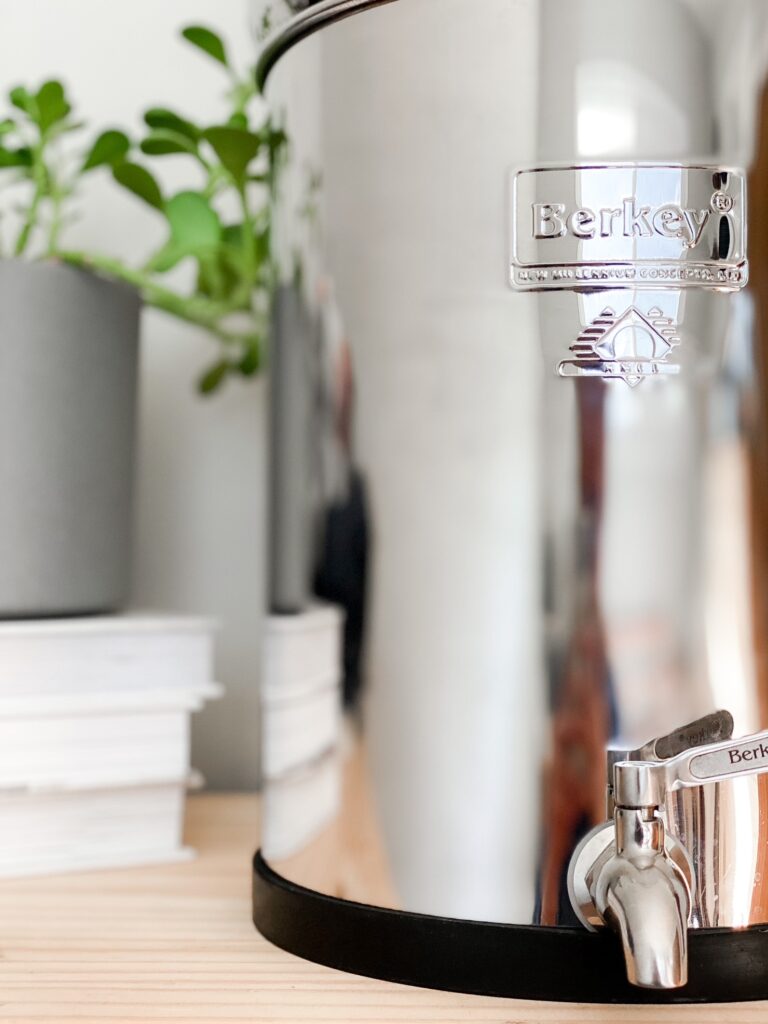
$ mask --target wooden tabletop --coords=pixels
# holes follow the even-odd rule
[[[257,832],[258,801],[255,797],[198,795],[190,800],[187,840],[200,851],[197,860],[186,864],[0,883],[0,1021],[97,1021],[101,1023],[181,1021],[221,1024],[228,1021],[275,1022],[375,1022],[379,1024],[474,1021],[486,1024],[597,1024],[612,1021],[657,1023],[679,1020],[699,1024],[768,1022],[768,1003],[673,1008],[617,1007],[605,1008],[484,998],[422,990],[347,975],[299,960],[271,946],[255,933],[250,920],[249,863]]]

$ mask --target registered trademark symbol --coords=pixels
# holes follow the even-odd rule
[[[712,209],[716,212],[729,212],[733,206],[733,198],[729,195],[721,191],[716,191],[711,198],[711,203]]]

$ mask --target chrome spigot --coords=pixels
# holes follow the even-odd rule
[[[612,821],[600,825],[583,840],[572,858],[569,882],[572,902],[583,923],[592,930],[606,924],[617,932],[622,942],[628,980],[634,985],[650,988],[677,988],[687,983],[687,928],[691,910],[692,866],[681,844],[667,834],[658,807],[617,807]]]
[[[573,905],[582,922],[591,929],[607,924],[619,934],[622,942],[628,979],[634,985],[651,988],[677,988],[687,983],[687,931],[691,910],[691,896],[695,883],[695,867],[681,843],[665,829],[664,811],[668,795],[677,790],[768,771],[768,731],[743,738],[695,746],[667,759],[640,761],[623,760],[613,764],[613,820],[600,825],[584,838],[572,858],[569,875],[569,889]]]
[[[628,980],[634,985],[650,988],[677,988],[687,983],[687,929],[691,907],[690,874],[670,857],[666,850],[664,824],[654,811],[637,808],[617,808],[615,814],[615,849],[595,878],[595,906],[602,919],[617,931],[622,941]]]

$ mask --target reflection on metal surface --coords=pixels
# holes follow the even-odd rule
[[[537,923],[552,925],[568,920],[567,872],[571,852],[582,835],[602,819],[605,802],[605,748],[614,728],[604,629],[595,582],[598,578],[599,538],[604,488],[605,392],[600,382],[585,381],[578,394],[579,484],[581,515],[577,540],[578,574],[583,584],[577,596],[570,642],[566,651],[561,673],[553,674],[552,715],[553,757],[544,785],[544,825]]]
[[[393,909],[401,908],[401,901],[397,894],[374,806],[366,752],[351,722],[347,722],[344,732],[344,747],[339,767],[342,809],[333,821],[318,832],[297,852],[285,855],[270,851],[265,852],[274,868],[285,878],[328,895]],[[273,798],[274,788],[268,783],[266,792]]]
[[[341,807],[328,830],[273,866],[321,891],[413,911],[520,924],[578,924],[567,893],[568,862],[583,836],[605,819],[605,749],[640,750],[647,740],[727,706],[734,718],[703,725],[705,742],[768,728],[768,270],[768,116],[765,98],[768,6],[748,0],[733,6],[724,25],[701,0],[519,0],[407,0],[374,11],[333,25],[280,63],[269,84],[288,117],[317,104],[285,184],[283,224],[289,224],[306,164],[323,168],[322,236],[304,262],[331,277],[348,336],[349,356],[333,362],[348,379],[331,399],[319,350],[306,351],[311,475],[299,552],[310,551],[303,587],[345,604],[358,623],[347,657],[346,717],[355,727],[339,745]],[[768,781],[751,775],[668,792],[660,817],[669,843],[687,849],[696,874],[691,890],[691,927],[768,924]],[[513,167],[546,168],[516,177],[514,290],[509,288],[509,218],[503,203]],[[317,63],[316,87],[292,89],[286,75],[305,54]],[[304,275],[302,301],[319,316],[318,274]],[[327,451],[336,452],[343,488],[324,488]],[[344,4],[319,4],[306,12],[339,14]],[[655,752],[659,758],[680,752],[679,740]],[[747,227],[752,277],[746,284]],[[365,498],[353,503],[355,479]]]

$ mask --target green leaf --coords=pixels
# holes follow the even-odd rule
[[[163,210],[165,203],[159,185],[151,173],[141,165],[130,162],[118,163],[113,170],[113,176],[117,182],[153,207]]]
[[[172,241],[168,241],[155,253],[147,263],[144,268],[147,272],[160,274],[165,273],[172,269],[185,258],[190,255],[188,251],[175,245]]]
[[[112,129],[101,133],[94,142],[82,165],[83,172],[105,165],[113,167],[125,157],[130,148],[130,141],[125,133]]]
[[[230,300],[237,291],[247,271],[246,263],[242,249],[242,225],[237,224],[223,226],[220,244],[214,251],[198,256],[199,269],[196,286],[197,292],[207,297],[219,300]]]
[[[34,99],[29,91],[23,86],[16,86],[9,91],[9,101],[16,107],[31,116],[34,110]]]
[[[16,128],[16,124],[11,118],[6,118],[0,121],[0,135],[5,135],[12,131]]]
[[[181,34],[185,39],[223,65],[229,67],[228,61],[224,44],[221,38],[214,32],[206,27],[193,25],[183,29]]]
[[[288,144],[288,138],[286,133],[283,129],[268,125],[263,131],[266,143],[273,154]]]
[[[206,198],[199,192],[185,191],[177,194],[167,202],[165,211],[171,230],[172,240],[178,245],[184,247],[191,252],[215,248],[221,239],[221,226],[218,216]]]
[[[36,121],[39,126],[41,133],[45,133],[54,125],[64,120],[71,111],[71,107],[66,98],[63,86],[60,81],[52,80],[44,83],[37,92],[35,99],[37,111]]]
[[[206,257],[217,249],[221,236],[221,226],[218,216],[204,196],[198,192],[186,191],[173,196],[165,205],[165,213],[170,229],[170,238],[148,263],[147,269],[159,273],[168,271],[187,256]]]
[[[222,297],[226,297],[236,292],[243,279],[251,269],[244,251],[244,228],[241,223],[227,225],[223,228],[219,256],[219,272],[228,291]],[[253,253],[258,264],[263,265],[268,262],[270,254],[270,228],[268,223],[261,227],[257,226],[253,233]],[[203,287],[208,283],[207,279],[203,283]]]
[[[196,142],[200,136],[201,131],[196,125],[167,108],[157,108],[149,109],[144,115],[144,120],[148,127],[155,129],[166,129],[184,136],[191,141]]]
[[[241,374],[245,376],[252,376],[259,370],[261,361],[260,356],[260,340],[258,336],[252,335],[247,340],[244,353],[238,364],[238,369]]]
[[[243,129],[225,126],[208,128],[203,134],[205,138],[213,149],[221,163],[238,185],[242,185],[245,180],[248,166],[258,153],[261,145],[261,140],[259,136]]]
[[[145,154],[154,156],[176,154],[180,153],[195,154],[197,149],[196,144],[187,137],[177,132],[167,129],[155,129],[140,143],[140,148]]]
[[[238,223],[225,226],[222,233],[222,243],[220,252],[222,264],[240,278],[247,273],[247,259],[244,253],[244,226]]]
[[[209,394],[217,390],[224,380],[231,368],[229,361],[224,359],[212,365],[208,370],[206,370],[200,378],[198,384],[199,391],[203,394]]]
[[[222,232],[222,240],[225,245],[235,247],[239,249],[242,248],[243,231],[243,227],[242,223],[226,224]]]
[[[256,230],[254,237],[254,246],[257,260],[262,263],[269,258],[271,250],[271,229],[269,223],[261,230]]]
[[[32,164],[32,155],[31,150],[27,147],[21,147],[14,150],[0,147],[0,168],[21,167],[30,167]]]
[[[222,299],[225,286],[220,272],[219,261],[213,256],[198,259],[198,271],[195,289],[196,293],[210,299]]]
[[[227,121],[227,126],[242,129],[247,129],[248,125],[248,118],[244,113],[238,112],[234,112]]]

